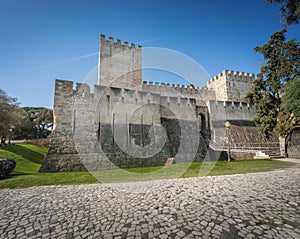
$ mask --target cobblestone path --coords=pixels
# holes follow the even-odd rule
[[[278,171],[252,174],[167,180],[137,183],[80,185],[74,186],[50,186],[11,190],[7,189],[0,190],[0,238],[128,238],[285,238],[300,238],[300,168],[291,168]]]

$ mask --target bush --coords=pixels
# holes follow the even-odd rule
[[[8,176],[14,169],[16,166],[16,162],[14,160],[6,158],[2,159],[0,159],[0,178],[4,178]]]

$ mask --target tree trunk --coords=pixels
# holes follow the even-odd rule
[[[45,125],[42,125],[40,128],[40,138],[44,138],[44,134],[43,136],[44,132]]]
[[[287,137],[285,136],[279,136],[280,151],[280,155],[286,157],[287,157],[287,141],[286,143],[287,139],[286,141]]]
[[[1,145],[4,146],[5,146],[6,142],[6,136],[2,136],[1,141]]]

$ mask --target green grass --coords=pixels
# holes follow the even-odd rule
[[[17,164],[15,170],[14,169],[14,174],[22,174],[35,173],[39,170],[40,166],[41,163],[44,158],[44,157],[48,150],[48,148],[42,147],[36,145],[26,144],[22,143],[24,144],[8,145],[4,147],[0,147],[0,158],[10,158],[15,160]]]
[[[8,178],[0,180],[0,188],[22,188],[34,186],[49,185],[62,185],[71,184],[90,183],[94,183],[98,181],[89,173],[85,172],[43,173],[37,173],[40,167],[48,148],[35,145],[22,143],[23,144],[8,145],[4,147],[0,147],[0,158],[10,158],[15,160],[17,164],[15,170],[10,174]]]
[[[21,143],[23,144],[9,145],[4,147],[0,147],[0,158],[9,158],[14,159],[17,163],[16,168],[8,178],[0,180],[0,188],[24,188],[33,186],[50,185],[66,185],[105,182],[115,182],[138,181],[175,178],[181,177],[185,178],[209,175],[220,175],[237,174],[258,172],[269,171],[293,166],[296,164],[288,162],[276,161],[265,159],[253,159],[227,162],[227,161],[200,163],[183,163],[172,165],[165,167],[160,166],[144,168],[136,168],[120,170],[112,170],[93,172],[72,172],[50,173],[38,173],[41,163],[48,149],[43,147]]]
[[[213,165],[213,169],[210,171],[208,175],[213,176],[221,175],[240,174],[270,171],[294,166],[296,164],[288,162],[278,161],[268,159],[246,159],[248,160],[230,161],[232,162],[224,161],[220,161]],[[183,176],[184,177],[191,177],[195,176],[203,164],[199,163],[195,163],[191,165],[191,166]],[[204,169],[206,165],[209,168],[212,163],[204,163]]]

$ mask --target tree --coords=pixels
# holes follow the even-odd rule
[[[283,103],[285,107],[288,111],[293,113],[294,116],[296,121],[299,122],[300,120],[300,79],[299,77],[297,78],[285,86],[285,93],[282,98]]]
[[[39,133],[39,137],[41,138],[49,134],[49,129],[46,133],[45,130],[47,129],[51,127],[52,127],[53,123],[53,110],[45,108],[38,113],[36,118],[35,121],[36,128],[37,128]]]
[[[289,137],[295,123],[295,114],[297,113],[293,107],[289,105],[289,101],[299,97],[299,90],[296,94],[293,87],[299,84],[300,65],[299,61],[300,53],[299,44],[293,40],[286,41],[285,36],[286,29],[274,33],[266,44],[260,47],[256,46],[253,51],[263,54],[265,61],[261,67],[256,79],[253,82],[253,86],[246,96],[247,101],[254,105],[257,111],[254,120],[260,131],[268,137],[273,131],[277,132],[286,145],[286,141]]]
[[[26,139],[31,139],[36,138],[36,131],[33,127],[32,122],[31,122],[27,113],[23,108],[25,115],[25,116],[21,123],[16,127],[15,126],[13,137],[15,139],[21,140]]]
[[[11,131],[20,124],[22,120],[25,116],[24,112],[19,106],[19,104],[16,98],[9,97],[4,90],[0,89],[0,134],[2,138],[0,143],[3,143],[4,139],[9,134],[11,134]]]
[[[32,134],[34,135],[33,138],[40,138],[47,137],[49,134],[53,124],[53,110],[42,107],[24,107],[23,109],[25,110],[28,116],[28,118],[31,123]]]
[[[53,123],[53,110],[42,107],[25,107],[21,108],[24,110],[26,116],[14,131],[14,138],[17,139],[27,139],[44,138],[48,136],[51,132],[52,127]]]
[[[283,22],[285,25],[296,24],[299,22],[300,14],[300,4],[299,0],[265,0],[266,3],[269,3],[277,5],[281,5],[280,11]]]

